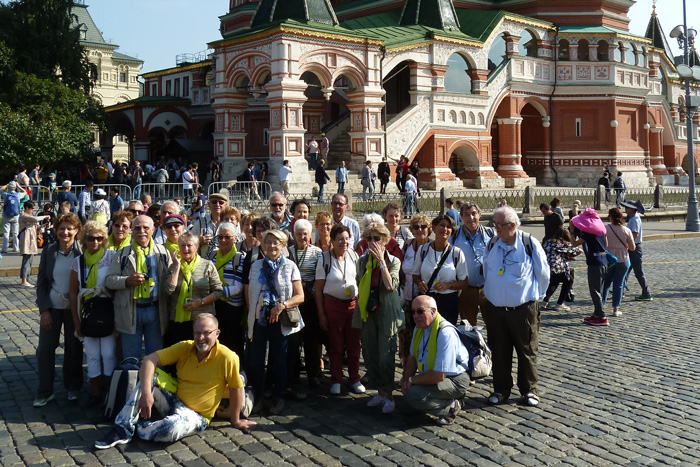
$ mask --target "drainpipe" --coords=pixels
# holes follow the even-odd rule
[[[554,142],[553,131],[554,117],[553,119],[554,110],[553,97],[557,88],[557,81],[558,77],[557,73],[558,53],[558,42],[559,26],[557,26],[554,38],[554,82],[552,91],[549,97],[550,111],[550,125],[549,129],[550,149],[550,168],[555,172],[555,183],[558,187],[558,173],[555,168],[553,163],[554,157]]]
[[[387,135],[388,131],[387,126],[387,98],[386,91],[382,98],[385,104],[382,111],[383,122],[384,132],[383,139],[384,137],[385,152],[384,156],[387,157],[388,162],[388,139]],[[386,56],[386,48],[382,45],[382,56],[380,60],[380,81],[382,89],[384,90],[383,62]]]

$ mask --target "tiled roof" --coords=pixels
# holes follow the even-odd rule
[[[74,16],[72,20],[72,28],[78,27],[82,30],[86,31],[85,39],[81,39],[81,42],[88,43],[99,46],[114,48],[118,48],[118,45],[109,43],[105,41],[100,30],[97,27],[87,9],[86,5],[74,3],[71,12]]]
[[[261,0],[251,24],[252,28],[268,25],[272,23],[283,22],[290,20],[301,22],[317,23],[329,25],[337,25],[338,21],[329,0]]]
[[[127,62],[144,63],[144,61],[138,58],[132,57],[128,55],[124,54],[120,52],[114,51],[112,55],[113,59],[118,61]]]

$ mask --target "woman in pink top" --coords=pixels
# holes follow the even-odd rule
[[[618,263],[608,268],[603,290],[603,304],[604,306],[612,283],[613,297],[613,316],[621,316],[621,312],[619,309],[622,297],[622,291],[625,277],[630,267],[630,261],[628,255],[628,250],[635,251],[635,244],[633,236],[629,228],[625,227],[625,223],[622,212],[617,208],[609,209],[609,214],[608,218],[611,223],[606,226],[607,250],[618,259]]]

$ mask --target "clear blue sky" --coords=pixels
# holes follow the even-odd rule
[[[143,71],[147,72],[175,66],[175,56],[182,53],[195,53],[206,49],[206,43],[219,39],[219,17],[227,12],[229,0],[86,0],[90,13],[106,39],[119,45],[122,53],[136,56],[145,61]],[[657,0],[657,11],[666,35],[675,26],[682,23],[682,0]],[[644,34],[652,9],[652,0],[639,0],[630,10],[631,24],[631,32],[640,35]],[[700,0],[686,0],[688,11],[688,25],[700,29]],[[669,40],[674,53],[680,54],[677,43]]]

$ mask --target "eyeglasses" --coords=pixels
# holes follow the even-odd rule
[[[88,242],[101,242],[103,241],[105,237],[103,236],[91,236],[89,235],[85,237]]]
[[[217,199],[215,199],[208,201],[212,204],[217,205],[222,205],[226,204],[226,201],[221,200]]]
[[[194,337],[201,336],[208,338],[219,329],[216,329],[214,330],[202,332],[194,332]]]
[[[146,212],[142,210],[130,209],[129,208],[129,212],[136,215],[141,215],[145,213]]]
[[[415,315],[422,315],[427,312],[431,311],[431,309],[429,308],[420,308],[416,310],[412,310],[412,314]]]
[[[503,228],[508,227],[512,225],[512,223],[505,222],[507,223],[495,223],[494,225],[498,227]]]
[[[219,235],[217,236],[218,240],[228,240],[233,239],[233,236],[227,235]]]
[[[412,226],[413,230],[424,230],[428,229],[428,225],[414,225]]]
[[[377,235],[373,235],[375,236],[370,236],[367,238],[369,241],[373,241],[378,242],[382,240],[382,237]]]
[[[175,228],[184,225],[178,222],[171,222],[173,223],[166,224],[164,227],[164,228],[169,229]]]
[[[286,205],[283,203],[270,203],[270,206],[273,207],[283,207]]]
[[[345,203],[337,202],[331,202],[332,206],[341,207],[346,205]]]
[[[161,218],[161,216],[159,215],[157,215],[153,218],[156,220],[160,220]]]

